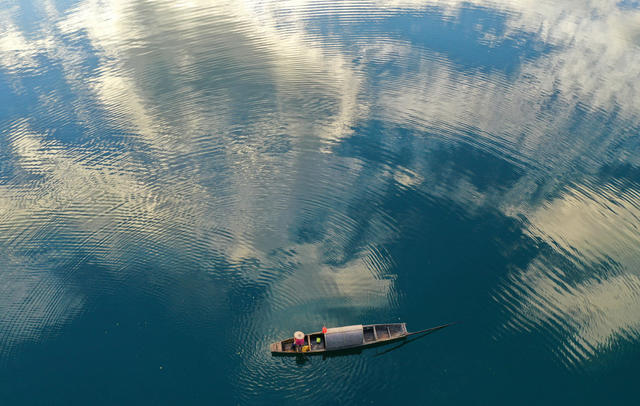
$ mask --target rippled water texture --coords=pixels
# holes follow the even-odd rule
[[[640,333],[640,6],[637,1],[451,1],[374,0],[366,2],[257,1],[5,0],[0,5],[0,404],[337,404],[387,404],[398,400],[416,404],[632,404],[637,401]],[[412,331],[458,320],[460,324],[400,346],[311,360],[272,358],[267,345],[302,329],[402,320]]]

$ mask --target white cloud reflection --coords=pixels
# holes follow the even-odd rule
[[[359,79],[341,55],[327,55],[294,35],[282,35],[271,25],[257,24],[241,5],[210,9],[201,2],[182,4],[179,11],[170,4],[145,4],[141,13],[129,2],[87,2],[63,16],[49,2],[43,9],[57,29],[40,32],[44,46],[33,50],[27,55],[40,55],[59,65],[65,80],[79,94],[70,109],[91,130],[96,119],[116,122],[124,130],[127,143],[143,145],[142,152],[103,145],[73,145],[58,141],[54,135],[35,131],[32,118],[14,120],[4,132],[15,170],[22,175],[1,186],[5,235],[0,242],[5,250],[24,251],[24,244],[41,245],[45,236],[62,234],[77,242],[49,255],[71,257],[83,250],[117,275],[140,249],[164,258],[174,252],[213,251],[233,263],[256,257],[268,262],[264,251],[278,247],[291,248],[287,230],[293,225],[289,210],[300,204],[288,189],[302,186],[303,179],[289,179],[293,167],[307,159],[304,148],[341,137],[354,122]],[[273,80],[276,114],[265,112],[249,124],[244,133],[262,135],[257,141],[236,142],[231,131],[234,95],[207,94],[205,89],[189,86],[189,80],[225,80],[225,62],[235,69],[258,64],[255,71],[249,69],[243,79],[256,84]],[[383,302],[364,298],[386,298],[389,282],[356,261],[343,266],[326,267],[319,258],[315,260],[322,269],[314,278],[323,291],[368,306],[381,306]],[[78,312],[83,303],[74,299],[64,315],[64,306],[29,319],[30,330],[7,329],[12,343],[25,337],[36,338],[39,331],[65,321]],[[283,130],[292,135],[295,154],[283,168],[283,160],[260,152],[262,139],[280,134]],[[79,62],[77,50],[65,43],[59,33],[67,38],[85,34],[100,58],[99,68],[89,75]],[[208,64],[211,70],[191,71],[205,42],[193,43],[190,33],[219,25],[220,35],[202,35],[203,41],[216,40],[212,49],[220,51]],[[74,297],[53,288],[60,285],[53,274],[32,274],[36,284],[51,285],[62,305]],[[149,80],[172,84],[170,104],[157,103],[167,94],[149,94]],[[170,23],[157,32],[135,20],[150,13]],[[2,306],[14,309],[29,289],[10,291],[2,300]],[[200,184],[210,172],[219,172],[221,188],[213,191]],[[197,158],[203,149],[223,164],[216,167]],[[249,279],[259,277],[253,269],[237,267],[240,276]],[[169,70],[157,70],[158,57],[170,63]],[[184,171],[166,171],[176,161],[186,166]],[[170,272],[171,263],[157,261],[162,272]],[[265,198],[259,196],[275,196],[273,206],[264,207]],[[24,185],[21,179],[37,176],[38,181]],[[169,47],[163,47],[166,37],[176,42]],[[47,213],[42,222],[27,221]],[[246,52],[237,53],[237,47],[246,47]],[[192,18],[201,11],[204,18]],[[343,169],[327,169],[338,174]]]
[[[35,58],[38,46],[33,44],[26,40],[20,31],[14,26],[5,26],[0,34],[0,63],[5,70],[9,72],[14,72],[19,69],[33,68],[38,66]]]
[[[572,188],[561,196],[534,210],[529,216],[530,223],[529,232],[564,254],[580,274],[568,276],[568,271],[541,255],[525,270],[510,275],[495,298],[503,304],[513,319],[504,327],[508,330],[527,331],[534,329],[546,329],[556,333],[559,347],[555,349],[564,363],[570,366],[592,359],[604,351],[614,349],[621,340],[637,340],[640,336],[640,257],[637,253],[640,236],[638,228],[640,211],[636,197],[638,193],[635,189],[622,189],[615,185],[608,184],[594,189]],[[598,272],[598,267],[606,270]]]
[[[125,265],[138,239],[156,247],[193,249],[190,238],[236,263],[252,257],[268,263],[267,253],[276,248],[298,250],[301,273],[278,283],[273,294],[344,297],[359,306],[384,306],[392,294],[392,279],[358,259],[346,260],[343,266],[328,266],[317,245],[291,242],[285,231],[295,227],[292,211],[311,218],[319,212],[335,210],[341,217],[352,192],[343,185],[357,186],[363,175],[360,161],[328,155],[319,159],[315,151],[328,152],[362,120],[381,119],[399,127],[440,134],[442,142],[467,142],[527,168],[527,174],[509,190],[479,191],[462,175],[452,184],[438,184],[419,159],[412,167],[394,168],[367,179],[376,193],[391,179],[403,187],[427,190],[430,195],[444,196],[466,206],[494,203],[508,215],[524,214],[532,223],[532,233],[576,251],[612,258],[622,264],[622,273],[574,285],[570,290],[558,293],[551,274],[531,269],[512,276],[511,284],[525,285],[575,322],[573,340],[588,348],[601,348],[614,335],[637,329],[636,257],[635,209],[623,205],[629,214],[612,220],[616,227],[623,217],[629,239],[598,239],[608,222],[599,218],[608,202],[594,203],[584,196],[572,198],[570,193],[542,209],[532,200],[532,185],[542,183],[546,193],[564,187],[577,163],[594,173],[607,162],[640,165],[640,159],[615,149],[630,133],[605,134],[600,130],[567,140],[563,136],[578,109],[590,113],[620,111],[620,118],[637,127],[640,110],[640,12],[620,9],[613,0],[568,3],[456,1],[421,2],[405,1],[347,2],[321,8],[308,1],[212,3],[208,1],[144,2],[86,0],[62,16],[49,1],[42,7],[49,20],[37,35],[20,32],[9,13],[1,14],[0,65],[13,78],[19,78],[19,69],[38,69],[38,55],[60,64],[66,81],[80,95],[73,106],[75,118],[92,129],[94,119],[86,104],[102,112],[107,123],[117,123],[123,140],[145,152],[114,150],[108,157],[96,146],[72,148],[30,128],[30,119],[16,120],[7,134],[16,166],[45,180],[37,184],[1,184],[0,216],[11,221],[6,231],[12,235],[37,234],[60,226],[83,241],[104,264],[116,270]],[[470,4],[504,16],[507,29],[503,35],[478,26],[486,43],[493,44],[527,34],[553,49],[532,59],[522,59],[513,78],[499,71],[461,72],[446,53],[429,50],[406,39],[368,38],[351,49],[309,30],[309,12],[330,14],[343,23],[364,14],[379,18],[395,12],[436,10],[452,21]],[[361,67],[371,61],[401,61],[408,56],[418,60],[418,68],[373,78],[377,83],[369,84]],[[522,296],[514,308],[514,319],[541,327],[552,314],[536,308],[536,299]],[[62,36],[86,38],[99,58],[98,68],[88,74],[82,66],[83,53],[64,43]],[[372,220],[371,247],[393,240],[394,228],[379,213]],[[264,142],[285,135],[292,145],[285,158],[264,152]],[[328,233],[339,241],[354,230],[348,219],[335,220]],[[54,212],[46,227],[18,220]],[[256,113],[249,119],[238,117],[234,106],[253,106]],[[307,268],[319,279],[311,288],[299,279]],[[211,190],[203,178],[214,172],[219,176],[219,190]],[[332,196],[330,201],[310,210],[306,203],[322,196]],[[2,246],[13,249],[20,241],[5,238]],[[553,94],[559,101],[550,112],[545,111]],[[9,294],[7,307],[23,296]],[[183,171],[167,169],[185,160]],[[248,280],[260,276],[239,268]],[[613,300],[625,285],[621,301]],[[203,152],[216,159],[201,161]]]
[[[0,264],[2,269],[0,273],[0,342],[0,357],[4,358],[18,345],[25,341],[38,340],[43,332],[57,331],[64,323],[72,319],[81,312],[84,307],[85,299],[84,295],[76,289],[66,284],[58,277],[49,273],[46,269],[54,265],[49,258],[36,258],[33,254],[28,257],[5,256]]]
[[[510,275],[504,288],[497,293],[496,300],[504,304],[512,319],[503,327],[509,331],[523,331],[544,330],[554,338],[551,348],[558,356],[559,360],[568,367],[572,368],[592,359],[607,351],[615,351],[623,340],[637,341],[640,336],[640,278],[632,273],[623,273],[602,278],[590,278],[578,283],[566,282],[566,275],[561,270],[536,261],[525,271]]]
[[[506,157],[525,169],[525,175],[512,187],[489,199],[508,215],[524,215],[530,223],[529,231],[535,238],[541,238],[582,271],[583,275],[570,275],[548,263],[543,254],[525,270],[511,274],[495,297],[513,318],[505,328],[518,330],[549,329],[555,332],[559,359],[568,366],[579,364],[615,347],[620,340],[637,340],[640,335],[639,222],[635,190],[623,190],[614,185],[597,187],[587,184],[565,189],[577,166],[586,174],[597,174],[604,164],[637,166],[640,161],[618,146],[633,139],[640,117],[640,49],[638,42],[640,31],[640,11],[621,10],[614,0],[563,4],[531,2],[449,2],[427,3],[442,8],[453,20],[467,3],[505,12],[508,29],[502,37],[492,37],[494,44],[526,31],[553,48],[549,53],[522,62],[515,78],[506,77],[500,72],[463,75],[445,55],[430,56],[430,51],[417,49],[408,42],[377,46],[380,54],[371,59],[392,60],[393,56],[422,54],[422,67],[404,76],[390,76],[379,99],[386,122],[436,133]],[[589,114],[609,114],[616,111],[622,129],[612,132]],[[581,136],[571,137],[571,145],[563,135],[572,125],[578,111],[586,111],[584,124],[575,128]],[[446,193],[446,197],[461,198],[470,205],[485,204],[486,200],[473,194],[451,194],[452,186]],[[425,8],[425,2],[392,2],[383,3],[389,6]],[[562,196],[541,205],[535,194],[558,194]],[[593,276],[594,269],[603,263],[612,270]],[[545,108],[552,96],[556,95],[562,103],[555,103],[551,112]]]

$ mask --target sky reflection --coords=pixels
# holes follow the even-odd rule
[[[400,293],[394,283],[399,276],[388,247],[400,242],[409,221],[393,213],[389,198],[406,190],[440,205],[461,208],[460,218],[471,218],[485,208],[518,221],[532,245],[545,246],[527,266],[507,269],[491,293],[508,318],[496,331],[515,333],[554,329],[553,351],[569,368],[611,349],[618,338],[637,342],[640,321],[637,178],[632,176],[625,187],[598,178],[604,168],[639,167],[636,135],[640,126],[640,11],[613,1],[570,2],[394,1],[319,3],[300,1],[219,3],[192,1],[129,2],[115,1],[47,2],[35,5],[38,24],[26,24],[20,1],[4,7],[0,15],[0,84],[12,94],[0,113],[2,127],[0,185],[1,250],[11,253],[2,260],[2,299],[1,340],[5,349],[70,321],[82,311],[87,294],[67,280],[81,277],[55,271],[76,266],[89,258],[108,270],[114,280],[127,278],[127,269],[137,264],[153,268],[151,283],[170,285],[193,267],[212,277],[200,289],[225,297],[253,287],[258,298],[235,323],[260,344],[242,359],[243,365],[258,364],[257,372],[234,371],[245,382],[273,367],[261,355],[263,341],[278,336],[274,321],[303,304],[308,308],[286,320],[286,329],[304,321],[342,323],[339,311],[349,308],[353,319],[374,312],[396,318]],[[35,252],[58,238],[59,244],[33,258]],[[222,311],[230,304],[220,299],[210,312]],[[491,166],[479,154],[488,154],[499,163]]]

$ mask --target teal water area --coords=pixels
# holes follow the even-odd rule
[[[596,1],[579,3],[385,0],[332,2],[296,1],[5,1],[0,4],[0,405],[279,404],[424,404],[445,405],[636,404],[640,337],[640,12],[637,2]],[[459,324],[409,342],[331,357],[277,358],[268,353],[269,343],[289,337],[296,330],[311,332],[327,327],[402,321],[413,331],[455,321]]]

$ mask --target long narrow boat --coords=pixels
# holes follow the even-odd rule
[[[351,350],[379,345],[404,339],[413,335],[435,331],[451,325],[452,323],[414,332],[407,332],[406,323],[390,323],[388,324],[355,325],[333,328],[329,328],[324,332],[315,332],[304,336],[305,346],[294,346],[294,337],[270,344],[270,350],[273,355],[313,355],[336,351]]]

